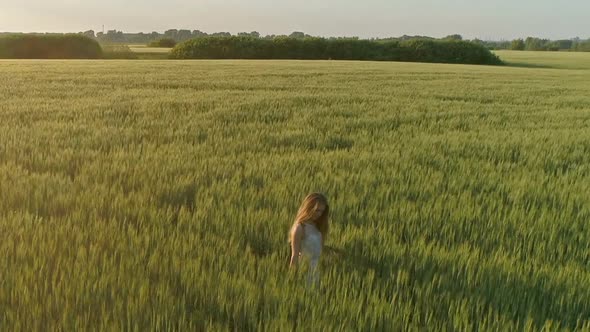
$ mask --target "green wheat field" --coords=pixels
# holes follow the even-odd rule
[[[501,57],[513,65],[499,67],[408,63],[315,61],[0,61],[0,330],[126,330],[232,331],[341,330],[366,331],[429,330],[472,331],[590,330],[590,54],[500,52]],[[287,234],[303,196],[314,190],[326,193],[331,207],[331,229],[321,263],[321,287],[316,290],[306,288],[304,273],[289,271]]]

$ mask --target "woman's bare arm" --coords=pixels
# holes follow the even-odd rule
[[[292,251],[291,255],[290,266],[293,267],[297,267],[299,258],[299,256],[301,249],[301,243],[303,236],[303,225],[299,224],[297,224],[294,229],[292,234],[291,243],[291,251]]]

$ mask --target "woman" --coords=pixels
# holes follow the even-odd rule
[[[309,267],[308,282],[318,285],[319,281],[319,275],[318,266],[320,255],[326,239],[329,227],[328,221],[329,211],[329,206],[326,197],[320,193],[311,193],[303,201],[299,209],[293,225],[290,232],[291,254],[290,266],[296,269],[301,258],[305,258],[309,259]]]

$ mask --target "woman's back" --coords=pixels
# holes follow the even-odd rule
[[[303,234],[301,240],[301,245],[299,254],[304,262],[310,265],[306,267],[308,272],[307,280],[309,285],[319,285],[319,261],[322,249],[322,235],[315,225],[307,223],[302,223],[296,226],[303,228]]]
[[[301,224],[304,228],[304,233],[301,245],[301,252],[302,256],[305,256],[310,259],[312,267],[316,266],[319,260],[321,254],[322,248],[322,235],[319,231],[315,225],[306,223]]]

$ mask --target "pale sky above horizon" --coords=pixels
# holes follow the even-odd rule
[[[209,33],[224,31],[231,33],[257,31],[263,35],[272,34],[288,34],[294,31],[302,31],[311,35],[322,36],[394,37],[404,35],[423,35],[439,37],[457,33],[469,39],[476,38],[491,40],[522,38],[529,36],[554,39],[562,39],[575,37],[590,38],[590,0],[565,0],[561,2],[553,0],[451,0],[447,1],[421,0],[390,1],[382,0],[349,1],[325,0],[318,1],[304,0],[295,1],[285,0],[227,0],[223,1],[205,0],[169,0],[165,1],[143,0],[0,0],[0,32],[77,32],[91,29],[97,31],[114,29],[126,32],[162,32],[168,29],[180,29],[199,30]]]

